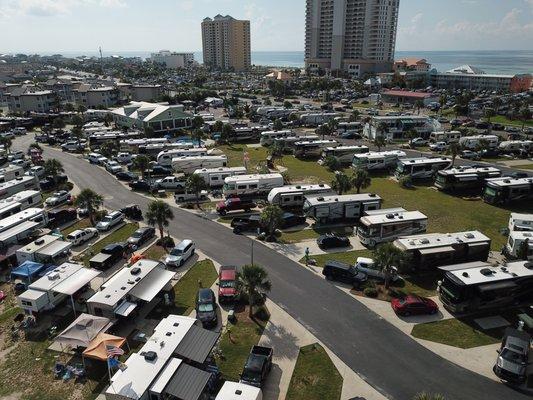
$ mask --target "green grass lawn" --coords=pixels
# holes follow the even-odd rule
[[[290,383],[287,395],[287,400],[305,400],[340,399],[342,391],[343,379],[333,363],[323,348],[318,344],[313,344],[301,348],[298,357]]]
[[[85,218],[83,219],[77,221],[77,222],[70,226],[62,230],[61,233],[65,236],[75,231],[75,230],[82,229],[90,227],[92,227],[92,225],[90,222],[89,218]]]
[[[216,361],[225,380],[238,381],[243,368],[252,346],[257,344],[261,336],[266,325],[266,321],[252,320],[248,317],[248,310],[246,307],[242,312],[236,313],[237,323],[229,325],[227,329],[220,339],[219,346],[222,356]]]
[[[164,247],[158,245],[154,243],[154,244],[144,251],[143,254],[146,258],[159,261],[160,260],[165,256],[166,256],[167,252]]]
[[[266,161],[268,154],[267,148],[263,147],[249,147],[244,144],[234,144],[232,145],[223,145],[217,147],[228,157],[228,166],[233,167],[239,166],[243,166],[244,164],[243,160],[244,152],[247,152],[250,159],[248,164],[248,168],[251,172],[259,163]]]
[[[412,330],[411,335],[415,337],[464,349],[499,343],[501,339],[501,331],[497,329],[488,331],[483,331],[472,321],[464,322],[458,319],[450,319],[415,325]]]
[[[339,261],[348,264],[354,264],[358,257],[372,257],[372,251],[368,250],[353,250],[355,251],[350,251],[335,253],[324,254],[310,255],[310,258],[316,260],[316,267],[323,268],[326,262],[332,260]],[[305,263],[305,257],[300,258],[300,263]]]
[[[529,169],[533,170],[533,164],[525,164],[523,165],[516,165],[513,167],[520,169]]]
[[[189,315],[195,307],[195,298],[199,287],[207,288],[211,287],[217,278],[217,273],[213,263],[211,260],[203,260],[196,263],[178,282],[174,287],[175,297],[175,304],[180,315]]]
[[[521,128],[523,124],[523,121],[517,120],[511,120],[505,116],[499,115],[498,115],[491,118],[491,122],[493,123],[497,123],[505,125],[509,125],[516,126]],[[533,127],[533,120],[529,120],[525,122],[525,126],[528,127]]]
[[[138,223],[128,223],[123,226],[97,242],[86,250],[81,254],[81,259],[84,265],[88,266],[91,258],[98,253],[105,247],[110,244],[119,242],[123,242],[131,236],[139,227]]]

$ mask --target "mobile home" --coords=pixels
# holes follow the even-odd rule
[[[350,194],[346,195],[332,195],[307,197],[304,203],[303,209],[306,216],[312,218],[319,224],[348,221],[355,222],[367,211],[376,210],[381,208],[382,199],[378,196],[374,194]]]
[[[488,203],[496,205],[505,204],[516,201],[524,201],[533,199],[533,177],[515,179],[511,177],[501,177],[499,178],[495,178],[487,179],[486,182],[483,194],[483,200]]]
[[[509,221],[509,231],[533,231],[533,214],[515,213],[511,213]]]
[[[278,173],[273,173],[271,174],[263,174],[241,175],[233,176],[225,178],[224,182],[223,191],[225,197],[235,197],[266,196],[273,188],[284,186],[284,180],[282,175]]]
[[[30,207],[34,207],[42,202],[42,196],[40,191],[32,190],[25,190],[7,198],[0,200],[0,220],[24,210]]]
[[[248,172],[245,167],[221,167],[219,168],[210,168],[198,169],[193,173],[201,176],[209,187],[214,188],[223,187],[225,178],[238,175],[244,175]]]
[[[485,142],[487,145],[487,149],[494,149],[498,148],[499,137],[495,135],[477,135],[473,136],[465,136],[459,139],[459,143],[461,147],[470,150],[476,150]]]
[[[279,131],[266,131],[261,133],[260,140],[260,144],[263,146],[270,146],[274,141],[274,140],[278,138],[294,137],[297,135],[291,130],[281,130]]]
[[[460,131],[440,131],[438,132],[432,132],[430,135],[430,141],[435,142],[445,142],[449,144],[452,143],[459,143],[460,139],[461,139],[462,135]]]
[[[272,189],[269,193],[267,199],[270,204],[277,205],[281,207],[302,207],[306,196],[333,194],[333,192],[330,186],[322,184],[316,184],[314,185],[303,185],[283,186]]]
[[[340,145],[336,140],[318,140],[316,141],[302,141],[294,143],[294,155],[299,158],[314,157],[320,157],[324,149],[329,148],[334,148]]]
[[[360,154],[355,154],[353,157],[352,166],[355,168],[363,168],[369,170],[385,170],[390,169],[395,167],[399,160],[406,156],[406,152],[394,150],[392,151],[376,152],[372,152]]]
[[[7,182],[17,178],[24,175],[24,170],[22,167],[13,165],[9,165],[5,167],[0,169],[0,183],[3,182]]]
[[[446,309],[454,313],[474,312],[495,309],[501,309],[518,304],[529,303],[533,298],[533,264],[526,261],[517,261],[494,266],[488,263],[476,263],[453,265],[441,268],[445,275],[438,287],[439,297]]]
[[[467,231],[469,232],[421,234],[417,235],[400,237],[393,242],[395,247],[406,253],[410,259],[410,264],[414,270],[425,269],[431,269],[437,266],[466,262],[477,261],[486,261],[489,254],[491,242],[490,238],[477,231]]]
[[[209,168],[219,168],[227,166],[227,157],[224,155],[208,155],[204,156],[178,157],[172,159],[172,167],[176,172],[191,173],[198,169]]]
[[[159,153],[156,159],[158,164],[165,166],[171,166],[173,158],[186,157],[195,157],[204,156],[208,155],[208,150],[205,148],[191,148],[189,149],[181,149],[165,150]]]
[[[328,157],[334,157],[338,159],[341,164],[346,165],[350,165],[353,161],[353,156],[356,154],[362,154],[370,152],[368,146],[362,145],[357,145],[353,146],[347,146],[329,147],[323,150],[321,155],[321,159],[319,160],[319,164],[323,164]]]
[[[504,249],[504,254],[509,257],[514,258],[522,258],[523,254],[520,253],[523,251],[523,246],[527,246],[526,255],[525,253],[527,259],[533,261],[533,232],[529,231],[510,231],[507,242]]]
[[[501,170],[494,167],[475,167],[461,166],[459,167],[438,171],[436,177],[434,185],[440,190],[447,191],[472,190],[480,190],[484,187],[486,178],[496,178],[501,176]]]
[[[37,178],[34,176],[23,176],[6,182],[0,183],[0,200],[5,199],[18,193],[22,191],[31,190],[39,190],[39,184]]]
[[[450,167],[452,163],[451,159],[443,157],[436,157],[434,158],[424,157],[418,158],[405,158],[398,161],[395,172],[395,176],[399,178],[404,175],[410,175],[412,179],[428,179],[434,177],[438,171],[440,171]]]
[[[357,229],[357,234],[361,243],[369,247],[375,247],[378,243],[393,241],[401,236],[419,234],[425,232],[427,228],[428,220],[427,216],[418,211],[407,211],[403,209],[380,209],[382,210],[371,211],[367,212],[365,216],[361,217]]]

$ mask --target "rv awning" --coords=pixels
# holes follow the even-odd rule
[[[120,348],[126,343],[126,339],[121,337],[116,336],[105,333],[100,333],[90,342],[85,351],[83,351],[83,356],[94,359],[102,361],[106,361],[108,357],[107,352],[108,346],[111,346]]]
[[[97,270],[88,268],[81,268],[66,279],[53,288],[53,292],[60,293],[70,296],[75,293],[83,287],[91,282],[94,278],[98,276],[101,272]]]
[[[131,314],[131,313],[137,306],[137,304],[129,302],[125,301],[127,302],[122,303],[115,311],[115,315],[116,314],[120,316],[126,317]]]
[[[37,253],[42,256],[49,257],[54,257],[59,254],[65,251],[66,251],[72,247],[72,243],[70,242],[58,240],[46,246],[42,249],[40,249]]]
[[[132,289],[129,294],[137,298],[148,302],[152,301],[163,288],[171,281],[175,274],[174,272],[161,269],[155,269]]]
[[[210,353],[218,340],[220,336],[219,332],[209,330],[193,325],[181,341],[174,352],[174,354],[184,359],[188,359],[200,363],[204,363]]]
[[[186,364],[182,363],[165,388],[163,394],[166,395],[183,400],[198,400],[204,391],[212,374]]]
[[[55,338],[55,342],[60,344],[61,346],[74,348],[81,347],[88,347],[91,342],[95,337],[109,328],[112,324],[108,318],[95,316],[88,314],[81,314],[77,319]]]
[[[426,255],[442,253],[454,252],[455,250],[453,247],[449,246],[446,246],[442,247],[424,249],[420,249],[419,252],[422,255]]]
[[[22,233],[34,228],[40,225],[36,222],[32,221],[26,221],[20,224],[19,224],[14,227],[7,230],[1,233],[0,234],[0,243],[8,240],[14,237],[16,237]]]

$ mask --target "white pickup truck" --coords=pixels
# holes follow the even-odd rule
[[[196,195],[195,193],[185,192],[186,193],[176,194],[174,196],[176,203],[191,202],[196,201]],[[208,198],[208,193],[205,189],[199,193],[199,197],[198,200],[201,201],[206,201]]]
[[[155,181],[153,186],[155,190],[181,191],[185,191],[185,182],[182,178],[174,176],[168,176],[164,178]]]

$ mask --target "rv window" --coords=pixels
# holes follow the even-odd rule
[[[243,190],[247,188],[246,185],[239,185],[238,184],[237,189],[242,190]]]
[[[32,303],[28,301],[22,300],[21,303],[24,307],[25,306],[31,307],[32,305]]]
[[[254,185],[249,185],[249,188],[252,189],[257,189],[258,187],[258,185],[256,184],[252,184]]]
[[[289,202],[291,199],[288,197],[284,197],[283,200],[285,202]]]
[[[215,176],[210,179],[213,181],[218,181],[219,178]]]

